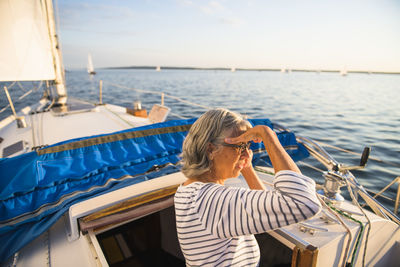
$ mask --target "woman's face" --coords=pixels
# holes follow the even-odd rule
[[[222,144],[215,147],[215,151],[213,152],[212,163],[212,168],[213,176],[218,179],[226,179],[231,178],[238,177],[242,169],[248,164],[251,159],[251,153],[249,149],[241,149],[237,147],[226,146]],[[245,131],[241,131],[235,135],[229,135],[226,137],[235,137],[243,133]],[[241,145],[240,143],[236,145]]]

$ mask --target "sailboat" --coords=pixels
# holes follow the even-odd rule
[[[7,27],[0,27],[1,36],[9,40],[20,40],[33,29],[37,30],[30,42],[2,42],[1,58],[7,58],[7,64],[0,65],[0,81],[49,80],[46,92],[37,104],[22,109],[0,122],[0,243],[0,263],[11,266],[186,266],[177,238],[173,202],[173,196],[178,186],[186,179],[180,171],[179,163],[182,143],[195,118],[172,120],[167,119],[170,109],[162,102],[153,106],[149,114],[141,112],[141,105],[137,102],[132,109],[104,103],[99,92],[99,103],[93,104],[68,97],[64,79],[61,55],[55,30],[52,4],[50,0],[0,1],[0,18]],[[260,266],[396,266],[400,261],[400,219],[367,193],[350,171],[365,168],[370,150],[365,149],[359,165],[349,166],[337,162],[317,143],[310,139],[296,135],[284,127],[265,119],[248,119],[254,125],[266,125],[275,130],[283,146],[294,159],[315,158],[317,163],[326,167],[325,184],[319,185],[321,202],[324,206],[322,213],[306,221],[257,235],[261,253]],[[273,170],[270,166],[268,156],[262,144],[252,144],[255,168],[263,182],[272,190]],[[227,186],[246,186],[244,180],[240,177],[227,182]],[[347,187],[353,199],[345,200],[340,194],[341,187]],[[364,199],[371,209],[362,208],[354,194]],[[21,61],[11,55],[24,55]],[[5,47],[16,53],[5,52]],[[10,107],[14,107],[9,96]],[[24,24],[17,21],[22,17]]]
[[[343,76],[347,76],[348,72],[347,73],[347,69],[348,68],[344,67],[340,70],[340,75]]]
[[[87,70],[90,75],[94,75],[97,73],[94,71],[94,67],[93,66],[91,54],[88,54],[88,59]]]

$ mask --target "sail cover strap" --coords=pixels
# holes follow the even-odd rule
[[[38,151],[25,154],[16,157],[0,159],[0,171],[2,178],[0,182],[0,241],[2,245],[0,249],[0,262],[4,261],[28,243],[51,227],[72,205],[95,196],[178,171],[182,144],[189,129],[196,119],[177,120],[144,126],[114,133],[70,140],[50,146]],[[278,139],[296,161],[308,156],[307,150],[301,145],[297,143],[294,134],[289,132],[279,132]],[[250,147],[254,150],[253,164],[270,166],[269,158],[262,143],[255,143]],[[263,124],[273,128],[272,124],[268,119],[248,120],[254,125]]]

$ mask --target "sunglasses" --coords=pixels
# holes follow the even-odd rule
[[[236,148],[238,152],[243,153],[245,151],[250,149],[251,143],[249,142],[247,143],[242,143],[239,145],[235,144],[231,144],[225,143],[222,144],[223,146],[232,147]]]

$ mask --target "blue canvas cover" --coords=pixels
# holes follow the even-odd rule
[[[36,152],[27,153],[16,157],[0,159],[0,244],[0,263],[5,260],[48,229],[74,204],[92,197],[112,191],[130,185],[179,171],[179,157],[184,139],[190,127],[196,119],[175,120],[131,129],[114,133],[70,140],[46,147]],[[281,132],[277,134],[280,141],[294,159],[298,160],[308,156],[308,152],[302,145],[297,143],[294,134],[289,132]],[[254,152],[253,164],[270,166],[269,158],[262,143],[251,145]],[[273,128],[272,123],[267,119],[248,120],[254,125],[263,124]]]

